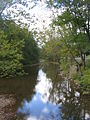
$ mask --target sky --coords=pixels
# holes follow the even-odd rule
[[[3,12],[5,16],[9,15],[7,16],[11,17],[9,18],[13,20],[23,28],[25,26],[28,30],[33,32],[34,33],[35,33],[34,36],[34,37],[37,42],[39,47],[42,47],[44,44],[42,36],[47,32],[45,31],[49,31],[51,30],[49,25],[51,24],[54,17],[57,17],[58,14],[62,14],[61,13],[63,9],[59,9],[52,7],[47,7],[48,4],[45,2],[48,0],[22,0],[23,2],[23,4],[15,4],[10,7],[5,9]],[[41,32],[42,34],[42,35],[40,34]],[[48,37],[47,40],[48,42]],[[37,31],[35,32],[33,31]]]
[[[23,23],[27,24],[29,29],[30,30],[35,29],[33,30],[42,31],[44,29],[49,27],[49,24],[51,24],[53,17],[56,16],[57,12],[58,14],[58,10],[52,7],[52,8],[47,7],[47,3],[46,5],[45,0],[41,0],[36,2],[36,4],[33,0],[24,0],[24,2],[26,1],[26,4],[24,6],[20,4],[15,4],[11,7],[7,9],[4,10],[4,14],[7,15],[7,14],[10,15],[13,20],[19,20],[22,24],[20,25],[23,25]]]

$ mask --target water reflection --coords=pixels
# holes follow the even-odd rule
[[[1,118],[2,116],[5,118],[1,120],[10,120],[11,120],[10,116],[9,115],[10,113],[11,117],[13,117],[12,120],[14,120],[14,119],[16,120],[17,119],[19,120],[18,115],[16,119],[16,117],[16,113],[18,108],[22,102],[25,97],[28,100],[30,100],[35,92],[34,91],[34,90],[36,83],[38,71],[38,67],[31,67],[26,70],[29,70],[30,74],[23,77],[14,78],[8,79],[1,79],[0,77],[0,101],[4,100],[3,101],[3,104],[0,103],[0,120],[2,119]],[[4,106],[5,106],[2,111],[1,112],[1,108]],[[11,102],[9,101],[11,101],[12,98],[14,100]],[[13,102],[13,107],[12,107],[12,102]],[[9,113],[7,115],[6,111],[7,112]],[[10,105],[9,103],[10,103],[11,103]],[[13,115],[12,113],[13,111]],[[15,114],[15,118],[14,116]],[[6,119],[5,117],[6,115]],[[19,119],[21,120],[21,118]],[[9,106],[11,107],[8,107]],[[7,108],[7,111],[6,110]],[[2,113],[3,111],[3,114]],[[9,119],[8,118],[9,116]],[[23,117],[22,118],[23,120]]]
[[[57,106],[49,102],[45,103],[47,102],[43,101],[39,93],[35,94],[35,95],[30,102],[28,102],[25,100],[24,100],[22,108],[20,108],[19,107],[18,112],[24,114],[24,115],[28,115],[27,118],[28,119],[32,120],[30,119],[35,120],[33,119],[38,120],[49,120],[52,116],[50,115],[54,115],[54,119],[55,118],[57,117],[55,116],[59,109],[58,110],[59,106]]]
[[[14,104],[15,104],[12,109],[17,113],[18,120],[89,120],[90,116],[90,96],[83,96],[80,90],[74,82],[75,81],[71,81],[66,78],[62,76],[60,76],[59,71],[58,65],[50,64],[44,64],[42,67],[41,65],[39,70],[37,67],[33,67],[30,69],[28,69],[30,73],[28,76],[20,77],[21,78],[10,79],[4,80],[0,79],[0,95],[4,95],[7,94],[7,97],[12,96],[15,101]]]
[[[43,67],[43,69],[49,78],[52,78],[52,88],[54,88],[50,90],[50,92],[49,101],[50,101],[54,102],[58,104],[62,104],[61,115],[62,113],[62,120],[86,120],[90,119],[90,96],[83,96],[76,84],[75,85],[74,81],[71,81],[64,77],[64,79],[58,75],[58,70],[59,69],[55,69],[55,65],[54,66],[49,64],[48,65]],[[53,77],[52,75],[53,72]],[[55,77],[54,75],[55,72]],[[57,65],[56,67],[57,68]]]
[[[21,107],[18,108],[18,113],[20,113],[24,115],[27,120],[88,120],[90,116],[90,107],[85,106],[90,104],[89,103],[88,99],[84,99],[81,94],[79,89],[77,89],[77,87],[74,83],[73,81],[67,80],[65,77],[64,79],[58,75],[58,69],[54,69],[57,67],[51,65],[51,67],[49,66],[45,68],[45,65],[42,71],[42,69],[39,70],[37,79],[37,83],[35,87],[35,93],[30,101],[28,101],[25,99],[22,104]]]
[[[79,92],[80,91],[78,91],[75,89],[74,88],[73,83],[71,87],[70,82],[70,80],[69,82],[66,78],[66,80],[63,81],[62,79],[60,82],[60,80],[56,82],[54,80],[53,83],[53,89],[51,89],[50,93],[49,100],[58,104],[62,104],[62,110],[61,108],[62,115],[62,119],[69,120],[69,119],[72,120],[78,120],[82,118],[82,115],[80,115],[81,113],[82,108],[81,104],[83,104],[81,100],[81,96]]]
[[[45,73],[41,70],[43,69],[40,69],[38,75],[37,80],[37,84],[35,88],[35,92],[36,92],[32,99],[32,101],[31,99],[28,103],[26,99],[23,102],[22,106],[19,108],[18,109],[18,113],[21,113],[25,115],[29,115],[27,117],[28,120],[30,117],[30,120],[52,120],[56,118],[57,118],[57,114],[55,113],[58,113],[60,110],[60,105],[56,105],[56,104],[49,101],[50,91],[51,88],[52,90],[52,83],[51,79],[47,78]],[[60,120],[61,120],[61,116],[59,113],[58,118]]]

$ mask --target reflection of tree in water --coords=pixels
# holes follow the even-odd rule
[[[89,111],[88,107],[90,108],[88,105],[87,107],[86,104],[89,104],[89,100],[88,102],[87,99],[82,99],[82,97],[78,96],[80,97],[73,96],[72,94],[74,93],[71,93],[69,97],[66,97],[66,99],[62,104],[62,118],[65,120],[70,120],[68,119],[75,120],[85,120],[86,116],[86,114],[90,114],[89,112],[90,110]]]
[[[19,105],[20,107],[20,105],[24,98],[25,99],[30,100],[32,97],[34,93],[34,90],[36,83],[38,72],[38,67],[31,67],[33,68],[28,68],[30,74],[25,76],[16,78],[8,79],[0,79],[0,94],[7,94],[8,97],[10,93],[11,94],[13,95],[16,102],[16,110]]]
[[[49,101],[50,101],[57,104],[61,104],[62,108],[60,112],[62,112],[62,119],[65,120],[70,120],[68,119],[75,120],[84,120],[86,118],[86,114],[87,115],[90,115],[90,105],[89,103],[90,97],[89,95],[87,100],[87,97],[83,97],[82,92],[81,94],[79,89],[77,89],[77,85],[73,82],[75,81],[67,80],[66,78],[62,78],[62,77],[58,75],[58,70],[59,70],[57,66],[58,65],[48,64],[45,66],[44,65],[43,71],[46,72],[47,77],[52,79],[52,83],[53,87],[48,91],[50,92]],[[90,116],[87,117],[88,118]]]

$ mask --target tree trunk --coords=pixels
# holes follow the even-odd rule
[[[86,66],[85,54],[83,56],[83,61],[82,59],[83,65],[84,70]]]
[[[90,29],[89,31],[90,25],[89,26],[90,22],[90,17],[89,19],[90,15],[90,5],[87,5],[88,11],[87,21],[86,30],[87,35],[89,43],[90,43],[90,32],[89,34]]]
[[[86,66],[85,59],[85,53],[83,53],[80,47],[80,46],[79,44],[79,49],[81,60],[81,65],[79,65],[83,67],[83,68],[84,70]]]
[[[82,76],[81,65],[79,63],[77,66],[77,72],[79,72],[80,76]]]

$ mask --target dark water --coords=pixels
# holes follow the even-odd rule
[[[37,67],[32,67],[28,69],[30,73],[28,76],[26,76],[14,79],[0,80],[0,95],[8,95],[6,96],[12,95],[15,100],[15,105],[11,108],[15,110],[14,111],[17,117],[17,120],[90,120],[90,96],[83,96],[82,93],[78,87],[74,82],[69,80],[64,77],[62,77],[59,75],[59,69],[57,65],[53,64],[46,64],[48,65],[44,65]]]

